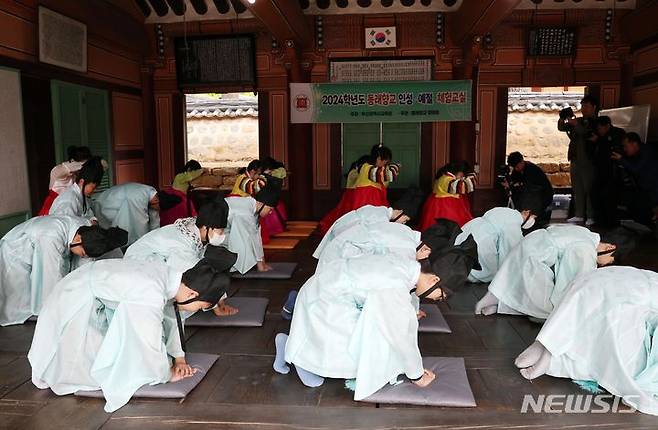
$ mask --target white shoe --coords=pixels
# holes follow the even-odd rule
[[[581,217],[573,217],[566,220],[569,223],[581,223],[585,220]]]
[[[595,224],[595,221],[592,219],[587,219],[585,223],[585,226],[589,227]]]

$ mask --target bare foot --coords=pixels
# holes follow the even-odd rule
[[[436,377],[436,376],[432,371],[425,369],[422,377],[419,380],[412,382],[416,385],[422,388],[427,387]]]
[[[263,261],[259,261],[258,263],[257,261],[257,271],[260,272],[264,272],[271,271],[272,269],[272,267]]]
[[[219,317],[229,316],[237,314],[239,311],[239,309],[228,305],[224,302],[220,302],[217,307],[216,306],[213,310],[214,314]]]
[[[419,320],[428,316],[427,315],[423,310],[419,310],[417,314],[417,319]]]

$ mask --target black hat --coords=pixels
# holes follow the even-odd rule
[[[274,177],[270,175],[262,175],[266,177],[267,181],[264,187],[255,195],[255,199],[260,202],[270,207],[276,207],[280,198],[282,188],[283,184],[283,180],[279,178]]]
[[[223,199],[216,199],[205,204],[199,209],[196,221],[197,228],[203,226],[210,228],[227,228],[229,209],[227,202]]]
[[[198,301],[207,302],[213,304],[217,304],[230,285],[230,276],[225,273],[221,273],[216,270],[208,259],[204,258],[197,263],[194,267],[184,272],[181,281],[189,288],[200,294],[194,298],[177,304],[186,304]]]
[[[175,194],[167,192],[163,190],[159,190],[157,193],[159,204],[161,210],[168,210],[172,208],[181,203],[182,199],[181,197]]]
[[[433,252],[430,256],[430,261],[433,271],[440,279],[440,286],[454,289],[462,286],[465,282],[472,269],[480,270],[481,268],[478,262],[477,245],[471,234],[467,239],[461,244],[437,253]]]
[[[431,248],[432,252],[439,252],[444,249],[449,248],[453,246],[458,235],[462,233],[462,231],[458,224],[451,220],[441,218],[436,220],[436,223],[431,226],[421,233],[421,242]]]
[[[542,194],[541,187],[533,186],[526,184],[526,189],[520,197],[519,202],[517,209],[520,211],[527,210],[531,211],[532,214],[537,215],[541,215],[543,212],[543,207]]]
[[[209,245],[206,250],[204,255],[204,259],[208,261],[212,265],[216,271],[221,272],[225,272],[235,265],[235,263],[237,260],[237,254],[230,251],[225,247],[221,246],[215,246]]]
[[[393,206],[395,209],[402,210],[403,214],[408,216],[410,218],[414,218],[416,217],[423,202],[424,198],[424,194],[421,190],[416,187],[412,186],[407,189],[405,193]]]
[[[106,230],[98,226],[84,226],[77,230],[81,237],[81,242],[87,256],[94,258],[98,257],[112,250],[126,245],[128,241],[128,232],[118,227],[112,227]]]

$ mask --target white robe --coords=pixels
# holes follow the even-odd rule
[[[488,211],[481,217],[475,218],[462,226],[462,233],[455,239],[455,245],[459,245],[471,235],[477,244],[478,260],[482,268],[481,270],[472,269],[468,278],[469,282],[479,282],[483,283],[490,282],[509,253],[520,243],[523,238],[521,226],[523,222],[523,218],[519,211],[508,208],[498,207]]]
[[[498,313],[527,315],[542,319],[546,319],[564,296],[570,284],[578,275],[596,269],[597,265],[597,247],[600,241],[599,235],[579,226],[563,225],[555,225],[528,234],[508,255],[489,286],[489,291],[499,299]]]
[[[404,259],[394,254],[384,255],[372,255],[332,262],[325,270],[312,276],[301,289],[297,298],[285,354],[286,361],[322,377],[356,379],[355,401],[366,398],[403,373],[415,380],[423,375],[423,366],[417,340],[418,319],[410,291],[417,282],[420,272],[420,264],[414,259]]]
[[[195,218],[184,218],[177,221],[173,224],[156,229],[144,235],[127,249],[124,255],[124,259],[129,259],[149,262],[154,261],[161,262],[178,271],[184,272],[193,267],[203,258],[206,248],[200,241],[198,229],[195,225]]]
[[[87,197],[84,197],[87,202],[87,207],[86,211],[83,210],[83,194],[77,182],[60,193],[53,203],[49,211],[49,215],[74,216],[83,217],[93,221],[96,220],[90,201]]]
[[[76,259],[70,252],[69,246],[80,227],[90,224],[89,220],[79,217],[57,216],[34,217],[20,224],[7,233],[0,241],[0,325],[22,324],[32,315],[39,315],[43,303],[51,293],[59,280],[77,266]]]
[[[608,267],[594,270],[579,276],[544,325],[536,339],[552,354],[548,375],[596,382],[612,394],[623,398],[624,402],[647,414],[658,415],[658,273],[629,267]]]
[[[386,220],[377,222],[358,223],[344,230],[325,245],[320,255],[316,271],[320,271],[330,263],[338,259],[356,258],[364,255],[394,253],[403,258],[416,259],[416,250],[421,242],[421,233],[405,225]]]
[[[254,267],[258,261],[264,260],[264,253],[260,229],[259,220],[256,214],[256,207],[257,203],[255,199],[251,197],[226,197],[225,200],[229,207],[228,225],[225,231],[226,236],[225,245],[230,251],[238,255],[237,260],[231,271],[237,271],[242,274],[246,273]]]
[[[128,232],[128,246],[148,232],[160,227],[159,215],[158,211],[151,208],[149,202],[157,193],[156,189],[150,186],[136,183],[127,183],[114,186],[94,196],[92,200],[94,211],[98,218],[99,225],[104,228],[115,227],[120,227]]]
[[[325,248],[332,240],[348,229],[357,225],[363,225],[374,224],[382,222],[390,222],[393,209],[388,207],[367,205],[347,213],[334,222],[323,238],[313,254],[313,258],[320,259]]]
[[[159,384],[169,381],[171,363],[163,337],[163,309],[170,305],[180,285],[181,274],[160,263],[150,263],[122,260],[102,260],[85,265],[62,280],[47,301],[37,323],[28,358],[32,368],[32,381],[40,389],[50,388],[55,394],[64,395],[81,390],[86,391],[102,389],[106,400],[105,411],[112,412],[126,404],[138,388],[146,384]]]
[[[148,262],[160,262],[177,271],[183,273],[196,265],[203,257],[207,247],[201,243],[198,229],[195,224],[196,218],[181,218],[173,224],[151,231],[132,244],[125,252],[124,259]],[[184,355],[177,332],[178,328],[173,308],[167,307],[164,313],[164,322],[168,340],[168,350],[176,352],[171,354],[176,357]],[[180,311],[183,321],[193,314],[186,311]]]
[[[60,194],[69,187],[74,184],[75,173],[79,171],[85,162],[73,161],[66,161],[56,166],[51,170],[50,177],[49,189],[54,191],[58,194]]]

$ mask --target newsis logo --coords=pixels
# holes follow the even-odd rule
[[[521,413],[560,413],[581,414],[590,413],[594,414],[617,413],[633,413],[637,409],[627,404],[637,404],[639,400],[639,396],[630,395],[622,398],[609,394],[561,394],[541,395],[535,396],[527,394],[524,396],[521,408]]]

